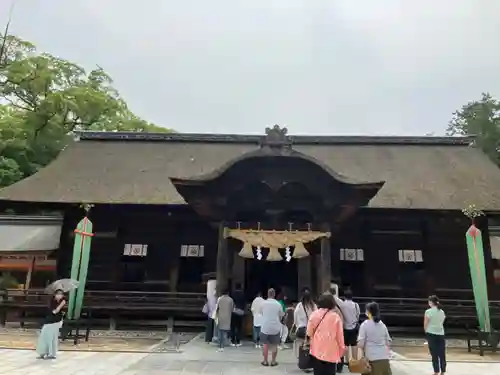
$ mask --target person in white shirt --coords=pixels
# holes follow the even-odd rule
[[[263,345],[263,361],[260,363],[264,366],[277,366],[278,364],[276,361],[278,350],[278,346],[280,343],[280,335],[282,327],[282,323],[281,322],[284,315],[282,305],[275,299],[276,291],[272,288],[268,290],[267,300],[262,303],[262,322],[261,326],[260,339]],[[268,362],[269,351],[271,351],[271,363]]]
[[[296,306],[294,312],[294,325],[296,329],[296,338],[294,342],[294,352],[298,358],[298,349],[303,343],[306,337],[306,331],[309,318],[313,312],[317,309],[317,307],[313,300],[310,289],[305,289],[302,295],[301,300]]]
[[[350,353],[355,353],[355,349],[357,345],[358,333],[359,328],[360,310],[358,303],[352,301],[352,291],[348,290],[344,293],[345,300],[341,300],[337,295],[334,296],[337,303],[342,313],[343,320],[344,336],[345,345],[347,349],[346,352],[347,362],[349,358]]]
[[[253,338],[256,349],[261,347],[260,342],[260,330],[262,323],[262,305],[265,300],[262,298],[262,294],[263,293],[259,292],[256,297],[253,301],[251,305],[251,310],[253,317]]]

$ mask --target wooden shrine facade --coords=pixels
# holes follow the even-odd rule
[[[465,243],[463,235],[469,224],[466,218],[455,212],[398,211],[361,208],[330,238],[320,239],[305,245],[311,256],[286,262],[284,249],[279,250],[283,260],[276,262],[265,262],[266,248],[262,260],[242,258],[239,254],[242,248],[241,241],[225,237],[219,223],[204,221],[187,206],[156,207],[129,205],[98,205],[92,209],[91,217],[97,229],[92,245],[92,253],[89,270],[88,290],[107,290],[173,292],[205,292],[205,278],[216,276],[231,287],[238,283],[244,287],[249,298],[264,285],[286,288],[293,293],[308,285],[315,291],[325,288],[331,280],[344,287],[350,286],[356,295],[367,297],[425,297],[432,293],[458,299],[471,299],[472,294]],[[76,207],[67,212],[67,217],[63,231],[64,235],[58,255],[58,272],[61,277],[69,275],[73,242],[72,227],[81,218],[81,213]],[[486,263],[491,299],[500,299],[494,279],[495,259],[486,251]],[[242,227],[256,229],[257,223],[224,222],[228,228]],[[488,226],[483,226],[483,232],[488,232]],[[266,224],[261,222],[261,228],[266,228]],[[302,229],[308,230],[307,223]]]
[[[464,235],[470,223],[460,209],[473,203],[488,213],[479,224],[485,239],[485,259],[491,299],[500,299],[493,275],[500,267],[488,239],[496,230],[492,223],[500,208],[500,172],[490,161],[463,138],[331,137],[289,136],[284,128],[267,128],[266,136],[103,133],[81,133],[81,140],[62,152],[57,160],[33,176],[0,191],[1,208],[19,212],[42,208],[64,212],[64,222],[57,257],[58,277],[68,277],[70,268],[75,226],[84,214],[80,203],[94,203],[89,215],[96,231],[92,241],[87,290],[108,290],[172,292],[204,292],[207,277],[216,277],[220,287],[243,285],[250,300],[255,293],[269,286],[288,289],[294,294],[307,285],[317,292],[328,289],[331,281],[351,287],[356,295],[375,297],[424,297],[431,293],[451,298],[471,299],[472,293]],[[303,244],[309,256],[294,258],[295,249],[277,246],[282,260],[271,262],[266,260],[270,249],[262,247],[262,260],[257,260],[257,248],[252,245],[253,259],[240,256],[244,243],[227,235],[229,229],[263,231],[317,231],[328,235]],[[472,189],[478,183],[482,184],[480,191]]]
[[[342,225],[358,208],[367,204],[383,185],[384,181],[358,182],[340,175],[316,159],[295,150],[285,128],[275,127],[266,129],[266,135],[262,140],[258,149],[241,155],[212,172],[203,175],[171,179],[178,192],[200,217],[213,222],[218,222],[217,279],[217,286],[223,289],[228,286],[229,278],[227,260],[232,255],[228,250],[227,237],[228,223],[235,220],[240,228],[242,223],[253,230],[262,231],[264,225],[266,230],[277,230],[287,225],[286,231],[290,234],[292,230],[303,232],[311,231],[313,226],[325,234],[320,240],[320,249],[317,255],[320,260],[317,275],[317,290],[329,290],[331,279],[331,250],[330,241],[331,231]],[[272,246],[263,244],[269,251],[264,261],[270,261],[272,250],[277,251],[278,247],[288,247],[288,244]],[[298,274],[306,275],[307,260],[298,260]],[[234,266],[238,275],[243,275],[243,261],[236,257]],[[313,286],[309,276],[303,276],[298,289]],[[243,285],[244,278],[240,276],[237,281]],[[255,242],[254,246],[260,248],[260,244]],[[275,261],[280,261],[277,253]]]

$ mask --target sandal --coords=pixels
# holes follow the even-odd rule
[[[269,366],[269,363],[265,361],[264,361],[260,363],[262,364],[261,365],[266,367]]]
[[[278,366],[278,363],[276,362],[272,362],[270,366],[273,367]]]

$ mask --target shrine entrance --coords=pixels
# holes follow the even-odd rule
[[[245,296],[249,302],[256,296],[258,292],[265,296],[269,288],[273,288],[277,291],[277,295],[284,293],[290,298],[295,299],[298,293],[298,263],[297,259],[291,259],[290,261],[270,262],[254,259],[247,259],[245,262]]]
[[[339,276],[339,269],[332,269],[332,259],[330,237],[361,206],[365,206],[385,182],[357,182],[340,175],[309,155],[292,149],[292,139],[287,136],[287,129],[276,126],[266,129],[266,136],[259,138],[259,147],[230,161],[208,174],[183,179],[171,178],[172,182],[187,203],[201,216],[218,225],[219,233],[216,268],[218,291],[230,285],[242,284],[250,295],[271,286],[282,289],[281,282],[291,287],[297,292],[304,287],[310,287],[318,293],[329,289],[331,280]],[[230,238],[233,243],[229,246]]]

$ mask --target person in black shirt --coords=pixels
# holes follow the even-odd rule
[[[234,294],[233,292],[232,298],[234,302],[234,307],[232,316],[231,321],[231,345],[237,347],[241,346],[241,339],[242,333],[243,319],[245,314],[246,304],[244,293],[242,289],[241,284],[236,284]]]
[[[59,329],[61,328],[63,316],[63,309],[66,304],[63,291],[61,290],[57,290],[50,300],[47,313],[38,341],[36,350],[39,356],[38,359],[55,359],[58,351]]]

